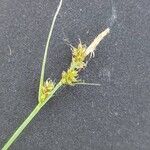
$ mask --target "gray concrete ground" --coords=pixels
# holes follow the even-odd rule
[[[150,0],[113,0],[113,11],[115,10],[117,17],[116,23],[112,26],[112,5],[110,0],[64,0],[62,8],[58,17],[48,55],[48,59],[46,67],[46,77],[56,81],[60,78],[60,74],[69,64],[71,57],[71,51],[64,41],[69,40],[72,45],[77,46],[79,37],[85,43],[89,45],[96,35],[107,27],[111,25],[111,34],[97,47],[96,56],[90,62],[87,69],[81,73],[81,78],[88,82],[101,83],[101,87],[85,86],[67,87],[58,92],[51,103],[48,103],[23,133],[11,148],[13,150],[111,150],[150,150]],[[37,104],[37,96],[42,58],[50,24],[58,4],[59,0],[1,0],[0,3],[0,148],[7,139]]]

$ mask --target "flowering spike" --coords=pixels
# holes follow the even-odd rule
[[[55,85],[51,80],[47,79],[44,83],[41,89],[41,93],[40,102],[44,102],[49,95],[50,95],[52,90],[54,89]]]
[[[86,45],[82,45],[81,40],[77,48],[73,47],[72,50],[72,59],[71,66],[73,66],[77,69],[81,69],[86,66],[85,61],[84,63],[86,56]]]
[[[62,79],[61,80],[62,84],[68,85],[72,85],[77,82],[78,82],[77,77],[78,79],[78,71],[77,71],[73,69],[69,69],[65,72],[64,70],[62,73]]]

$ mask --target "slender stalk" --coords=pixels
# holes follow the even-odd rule
[[[102,86],[100,84],[94,83],[90,83],[78,82],[80,83],[75,83],[75,85],[82,85],[95,86]]]
[[[30,122],[36,115],[40,110],[41,109],[43,105],[39,103],[30,114],[21,125],[15,132],[4,146],[2,149],[3,150],[7,150],[16,139],[21,133]]]
[[[57,10],[54,16],[50,29],[48,36],[46,45],[44,55],[42,66],[41,75],[40,79],[39,92],[38,99],[40,102],[41,92],[41,88],[43,85],[44,81],[44,77],[45,67],[47,56],[49,46],[51,38],[55,23],[56,19],[62,5],[62,0],[60,0],[60,2],[58,6]]]
[[[7,142],[2,149],[2,150],[6,150],[10,147],[12,143],[14,143],[17,138],[27,126],[38,113],[41,109],[53,96],[56,91],[62,86],[61,82],[59,82],[55,87],[51,93],[51,95],[42,103],[38,103],[38,104],[33,110],[30,114],[20,126],[10,138]]]

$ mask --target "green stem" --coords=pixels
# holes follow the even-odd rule
[[[3,150],[7,150],[16,139],[25,128],[35,116],[40,110],[41,109],[43,105],[42,105],[39,103],[30,114],[21,125],[15,132],[4,146],[2,149]]]
[[[57,90],[62,86],[61,82],[59,82],[55,87],[51,93],[51,95],[43,102],[38,104],[30,114],[20,126],[10,138],[7,142],[2,149],[3,150],[8,150],[8,149],[22,132],[32,120],[38,113],[41,109],[52,97]]]

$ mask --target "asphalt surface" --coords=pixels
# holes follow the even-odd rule
[[[82,72],[80,77],[87,82],[98,83],[102,85],[100,87],[90,86],[84,86],[66,87],[58,92],[53,99],[53,101],[48,103],[34,119],[32,123],[27,127],[23,133],[11,147],[12,150],[111,150],[150,150],[150,0],[114,0],[112,5],[110,0],[64,0],[61,10],[57,19],[47,59],[45,78],[50,78],[58,82],[62,71],[66,69],[71,59],[71,51],[66,41],[70,41],[72,45],[77,46],[79,37],[82,42],[88,45],[98,33],[104,30],[107,26],[111,26],[111,32],[101,43],[97,48],[94,59],[91,60],[86,70]],[[38,88],[39,82],[42,58],[44,53],[44,49],[50,25],[59,1],[49,0],[1,0],[0,3],[0,148],[20,124],[32,110],[37,103]],[[112,17],[112,9],[116,15]]]

